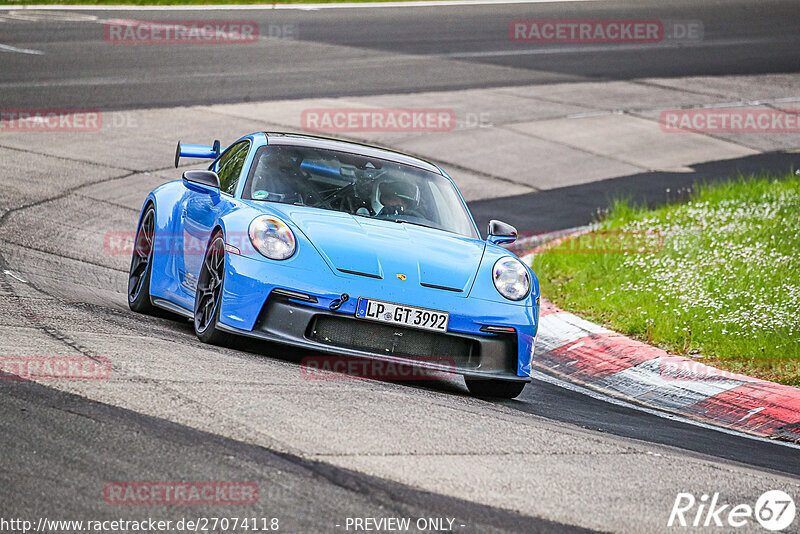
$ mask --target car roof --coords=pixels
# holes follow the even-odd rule
[[[357,154],[378,159],[382,159],[415,167],[442,175],[442,171],[434,164],[412,156],[391,150],[358,143],[308,135],[277,132],[264,132],[270,145],[286,145],[319,148]]]

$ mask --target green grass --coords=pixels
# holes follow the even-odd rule
[[[699,187],[686,202],[649,210],[618,200],[599,224],[599,231],[566,241],[534,257],[533,267],[540,279],[542,295],[564,309],[671,352],[695,357],[704,363],[745,374],[800,387],[800,178],[791,174],[781,179],[762,177],[739,178],[727,183]]]
[[[0,0],[0,6],[19,5],[113,5],[132,5],[136,6],[155,5],[205,5],[248,4],[268,5],[279,4],[310,3],[336,3],[345,2],[352,3],[375,2],[389,2],[397,0],[282,0],[275,2],[266,2],[262,0],[17,0]]]

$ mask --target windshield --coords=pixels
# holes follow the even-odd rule
[[[418,225],[437,229],[473,238],[479,238],[465,206],[452,183],[441,175],[399,163],[342,152],[315,148],[278,145],[261,147],[256,155],[243,194],[244,199],[308,206],[316,208],[345,212],[351,215]]]

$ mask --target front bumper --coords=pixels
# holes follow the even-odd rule
[[[417,286],[397,280],[380,280],[351,275],[332,274],[329,268],[308,270],[230,254],[226,262],[227,269],[218,328],[231,333],[341,355],[408,363],[419,367],[461,374],[469,377],[529,381],[530,367],[537,327],[538,308],[468,298],[445,291]],[[446,334],[356,319],[355,311],[358,297],[373,298],[450,312],[450,320]],[[274,289],[286,289],[315,297],[317,302],[305,302],[274,293]],[[486,325],[515,327],[516,334],[493,334],[480,331]],[[330,304],[346,292],[350,298],[336,310],[330,310]]]

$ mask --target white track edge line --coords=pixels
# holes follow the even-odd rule
[[[33,55],[44,55],[43,51],[31,49],[19,48],[13,46],[2,44],[0,44],[0,51],[5,52],[19,53]]]

